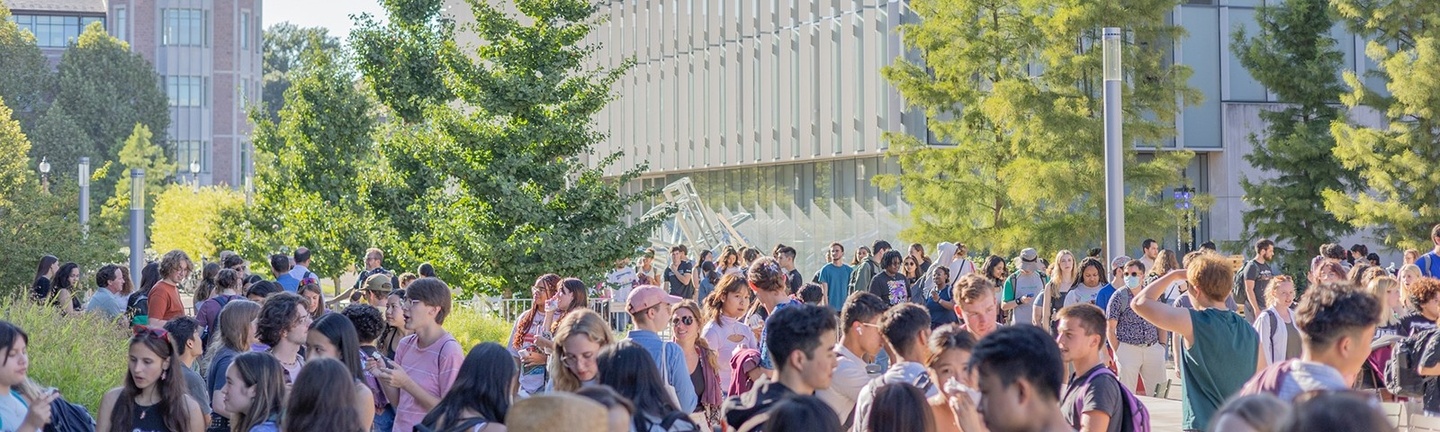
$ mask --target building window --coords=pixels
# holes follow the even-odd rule
[[[95,22],[103,22],[103,18],[93,17],[63,16],[14,15],[10,18],[17,26],[30,32],[35,36],[37,47],[64,48],[75,41],[81,33],[86,25]]]
[[[163,44],[171,46],[203,46],[206,39],[205,15],[203,9],[163,9],[164,23]]]
[[[128,10],[125,6],[120,6],[115,9],[114,16],[113,31],[116,38],[121,40],[128,41]]]
[[[240,17],[239,25],[240,37],[240,49],[248,51],[250,37],[249,12],[241,12]]]
[[[181,172],[188,172],[191,162],[200,162],[201,172],[210,172],[210,161],[208,149],[208,142],[204,141],[174,141],[175,160],[180,168]]]
[[[169,96],[170,106],[185,107],[197,107],[204,106],[205,100],[204,78],[197,76],[166,76],[165,81],[166,89]]]

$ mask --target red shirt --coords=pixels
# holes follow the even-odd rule
[[[179,296],[177,287],[173,284],[165,280],[161,280],[151,289],[148,300],[149,317],[153,319],[164,320],[172,320],[184,315],[184,306]]]

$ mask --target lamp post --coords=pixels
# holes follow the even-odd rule
[[[246,173],[244,179],[244,184],[243,186],[245,194],[245,203],[247,207],[253,205],[254,186],[253,183],[253,175],[249,173]]]
[[[1103,31],[1103,58],[1104,142],[1106,218],[1106,246],[1108,254],[1107,261],[1124,255],[1125,239],[1122,134],[1122,121],[1121,88],[1123,76],[1121,66],[1121,29],[1116,27],[1105,27]]]
[[[1195,190],[1187,185],[1183,185],[1174,191],[1175,205],[1176,209],[1182,212],[1180,219],[1181,222],[1177,230],[1177,247],[1182,254],[1187,253],[1193,249],[1193,239],[1186,235],[1190,227],[1191,210],[1193,209],[1193,194]]]
[[[143,169],[136,168],[131,170],[131,196],[130,217],[131,221],[130,246],[130,270],[134,285],[139,287],[142,268],[144,264],[144,202],[145,174]]]
[[[198,161],[192,161],[189,166],[190,170],[192,174],[192,178],[194,185],[194,192],[198,193],[200,184],[199,186],[198,176],[200,172],[201,167]]]
[[[80,188],[79,199],[79,208],[82,233],[88,233],[89,209],[90,165],[90,161],[89,157],[82,157],[79,159],[78,172],[78,183]]]
[[[42,161],[39,163],[38,168],[41,175],[42,185],[42,191],[48,193],[48,175],[52,166],[48,162],[48,158],[42,156]]]

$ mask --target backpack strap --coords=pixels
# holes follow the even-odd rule
[[[1098,376],[1105,374],[1114,375],[1113,371],[1102,365],[1098,369],[1088,373],[1080,384],[1067,390],[1067,395],[1080,390],[1082,397],[1076,397],[1074,411],[1078,415],[1083,415],[1083,402],[1084,404],[1083,392],[1088,390],[1091,382]]]
[[[687,419],[689,416],[679,411],[675,411],[665,416],[661,421],[660,426],[663,430],[668,431],[678,422],[683,419]]]
[[[1277,328],[1280,322],[1278,318],[1278,312],[1272,311],[1266,315],[1268,315],[1268,321],[1270,325],[1269,337],[1268,341],[1270,342],[1271,350],[1271,356],[1274,356],[1275,344],[1274,338],[1276,333]]]

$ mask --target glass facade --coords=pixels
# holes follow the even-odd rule
[[[163,44],[169,46],[208,46],[207,20],[208,21],[207,11],[202,9],[164,9],[163,13],[164,21]]]
[[[164,78],[167,93],[169,96],[170,106],[179,107],[199,107],[207,105],[207,97],[208,86],[205,85],[208,80],[201,76],[168,76]]]
[[[11,20],[20,28],[28,31],[35,36],[37,46],[44,48],[63,48],[74,42],[83,31],[86,26],[94,22],[104,22],[104,18],[97,17],[36,15],[15,14],[11,16]]]

